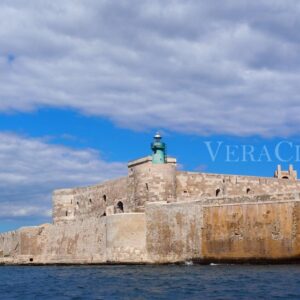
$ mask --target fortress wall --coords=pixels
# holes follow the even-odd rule
[[[74,202],[75,189],[65,189],[63,190],[57,190],[53,192],[52,199],[53,208],[52,209],[52,214],[53,222],[54,224],[58,224],[60,222],[74,221],[74,216],[71,212],[73,208]]]
[[[66,224],[54,225],[49,226],[44,229],[38,240],[38,245],[40,249],[39,256],[35,257],[35,262],[48,263],[102,263],[106,261],[106,224],[105,217],[101,218],[96,218],[92,217],[82,221],[77,221]]]
[[[102,184],[88,187],[65,190],[58,190],[53,193],[53,218],[54,224],[70,222],[70,221],[83,219],[87,217],[100,217],[105,213],[106,207],[112,205],[116,206],[119,201],[123,202],[124,211],[132,211],[133,204],[127,201],[127,176],[119,179],[108,181]]]
[[[247,203],[268,202],[289,201],[296,200],[300,200],[300,194],[299,192],[296,192],[292,193],[280,193],[256,195],[234,196],[212,197],[205,197],[198,200],[196,201],[204,205],[213,205],[234,204]]]
[[[41,249],[38,244],[38,238],[41,233],[46,225],[41,226],[33,227],[23,227],[18,230],[5,233],[0,235],[0,257],[9,258],[11,259],[19,256],[34,255],[38,255],[41,253]],[[49,223],[48,226],[52,226]]]
[[[151,203],[146,206],[146,226],[147,230],[146,243],[149,261],[157,263],[180,262],[191,260],[204,262],[211,260],[234,259],[238,260],[242,258],[252,259],[291,258],[297,256],[300,251],[298,240],[300,236],[300,229],[298,221],[300,217],[300,206],[299,193],[281,194],[240,197],[209,198],[197,201],[170,203]],[[251,241],[255,241],[250,252]],[[234,254],[230,254],[232,250]]]
[[[96,263],[166,263],[181,262],[190,260],[203,262],[220,261],[232,261],[300,259],[300,206],[299,193],[291,193],[240,197],[227,197],[215,199],[209,198],[197,201],[171,203],[161,202],[147,204],[145,213],[127,213],[98,218],[91,217],[83,221],[77,221],[55,225],[48,224],[37,227],[22,228],[18,231],[0,234],[0,263],[31,264],[77,263],[79,264]]]
[[[186,202],[184,203],[174,203],[168,204],[156,203],[148,204],[146,207],[146,244],[149,260],[154,263],[168,263],[182,261],[197,258],[201,255],[201,239],[202,217],[202,206],[200,202]]]
[[[124,214],[119,214],[113,215],[106,217],[107,225],[107,261],[111,263],[142,263],[147,261],[146,246],[146,230],[145,213],[126,213]]]
[[[176,185],[177,201],[186,201],[192,199],[197,200],[199,196],[208,197],[215,197],[219,189],[218,196],[229,196],[253,194],[263,194],[286,193],[300,191],[300,181],[283,179],[270,178],[245,176],[223,175],[186,172],[177,172]]]
[[[18,254],[24,256],[30,256],[30,258],[29,259],[42,253],[42,248],[40,244],[39,239],[42,235],[43,231],[49,226],[51,227],[50,223],[45,225],[34,227],[27,227],[21,228],[19,232],[20,240],[20,250]]]
[[[35,262],[50,263],[103,263],[110,262],[127,263],[134,262],[138,263],[146,260],[145,245],[145,215],[141,213],[124,213],[98,218],[93,217],[80,221],[71,222],[67,224],[54,225],[46,228],[39,239],[39,246],[42,250],[40,254],[35,258]]]
[[[3,251],[3,257],[7,257],[7,259],[1,259],[0,261],[9,262],[15,264],[31,264],[76,263],[102,263],[106,261],[106,225],[105,218],[95,219],[97,218],[91,218],[83,222],[72,222],[68,224],[53,225],[48,224],[37,227],[24,227],[17,231],[0,235],[0,241],[3,241],[3,235],[5,242],[0,242],[0,252]]]
[[[168,201],[174,201],[176,196],[176,166],[174,163],[162,164],[154,164],[150,161],[151,162],[136,165],[132,166],[129,166],[128,187],[128,196],[131,200],[130,201],[138,206],[144,206],[145,202]]]
[[[75,221],[67,223],[62,223],[54,225],[47,224],[37,227],[25,227],[13,232],[6,233],[0,235],[0,263],[25,264],[69,264],[116,263],[142,263],[147,261],[147,256],[145,246],[146,235],[145,214],[141,213],[124,213],[100,218],[90,217],[83,221]]]
[[[10,231],[12,232],[8,232],[0,234],[0,258],[2,257],[6,257],[18,254],[20,250],[20,235],[19,231]]]
[[[264,203],[247,203],[217,206],[203,207],[203,223],[204,225],[202,233],[202,259],[212,261],[272,260],[300,259],[300,201],[288,201],[288,202]]]

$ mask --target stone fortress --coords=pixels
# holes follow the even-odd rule
[[[158,133],[151,145],[153,155],[128,162],[128,176],[88,187],[58,190],[53,192],[53,224],[46,224],[35,227],[25,227],[15,231],[0,234],[0,264],[111,264],[132,263],[136,264],[155,263],[176,263],[191,261],[202,263],[217,262],[252,262],[266,261],[270,262],[297,261],[300,256],[300,183],[297,179],[297,174],[291,165],[288,171],[282,171],[280,165],[276,171],[274,178],[213,174],[180,171],[176,169],[176,159],[166,155],[166,147]]]

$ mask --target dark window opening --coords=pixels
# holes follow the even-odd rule
[[[221,190],[219,189],[217,189],[216,192],[216,196],[217,198],[220,194]]]
[[[89,199],[89,202],[92,203],[92,199]]]
[[[284,176],[284,177],[281,178],[283,179],[289,179],[288,176]]]
[[[66,211],[65,215],[68,216],[68,211]]]
[[[184,190],[184,193],[187,193],[187,190]]]
[[[146,183],[146,189],[149,190],[148,183]]]
[[[248,187],[246,192],[248,195],[251,191],[250,187],[249,189]]]
[[[33,262],[33,258],[30,258],[29,261],[32,262]]]
[[[124,207],[122,202],[120,200],[117,204],[117,207],[119,211],[124,212]]]
[[[100,216],[102,217],[106,216],[106,212],[105,212]]]
[[[71,201],[71,205],[73,203],[72,199]]]
[[[103,195],[103,199],[106,203],[107,198],[106,195]]]

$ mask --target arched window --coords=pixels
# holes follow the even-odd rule
[[[247,188],[246,192],[248,195],[251,191],[251,189],[249,188]]]
[[[117,208],[120,212],[124,212],[124,207],[122,202],[120,200],[117,204]]]
[[[220,194],[221,190],[219,189],[217,189],[216,192],[216,196],[217,198]]]
[[[103,199],[106,203],[107,198],[106,195],[103,195]]]

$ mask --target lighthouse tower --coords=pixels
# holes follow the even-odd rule
[[[166,155],[166,144],[162,140],[162,136],[158,133],[154,136],[154,140],[151,144],[152,155],[128,162],[128,194],[127,196],[132,207],[136,206],[139,207],[143,207],[148,202],[166,201],[171,202],[175,201],[176,197],[176,159]]]
[[[155,137],[154,135],[154,140],[151,145],[151,148],[153,152],[152,157],[152,163],[155,164],[161,164],[166,163],[166,147],[165,143],[161,141],[162,138],[160,134],[158,133],[156,133]]]

